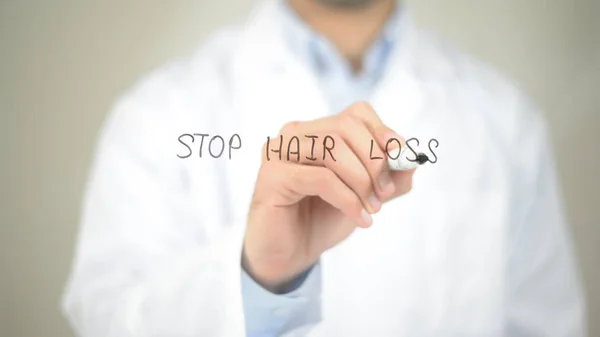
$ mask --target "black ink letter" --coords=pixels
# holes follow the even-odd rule
[[[288,144],[287,155],[287,161],[291,160],[290,159],[290,154],[294,154],[297,155],[297,161],[298,163],[300,159],[299,150],[300,152],[299,143],[299,139],[297,136],[293,136],[290,140]],[[290,151],[293,139],[294,140],[296,141],[296,152],[292,152]]]
[[[331,151],[335,146],[335,142],[333,138],[331,136],[327,135],[324,139],[323,144],[323,160],[325,160],[326,156],[326,152],[330,152],[329,153],[333,161],[337,161],[336,160],[331,152]],[[332,145],[329,149],[326,144],[328,139],[331,139],[332,141]]]
[[[310,138],[312,139],[311,156],[312,157],[307,157],[305,158],[312,161],[316,161],[318,159],[314,157],[315,140],[319,137],[318,136],[312,135],[305,135],[306,138]]]
[[[209,154],[214,158],[219,158],[222,154],[223,153],[225,144],[224,145],[224,140],[221,136],[217,135],[213,137],[212,138],[209,143]],[[220,151],[218,155],[216,157],[212,152],[212,145],[213,141],[217,138],[220,139],[222,144],[221,150]]]
[[[399,140],[395,138],[392,138],[388,140],[386,144],[386,153],[389,158],[393,160],[396,160],[400,155],[400,151],[398,151],[398,155],[394,158],[389,154],[389,146],[392,141],[396,141],[398,144],[398,149],[401,149],[401,144]]]
[[[279,149],[277,150],[273,150],[271,149],[272,152],[280,154],[279,155],[279,160],[281,160],[281,152],[283,141],[283,135],[280,135],[280,140]]]
[[[203,142],[205,137],[209,135],[207,134],[196,134],[195,132],[194,136],[201,136],[200,148],[199,153],[199,157],[202,158],[202,152]]]
[[[241,139],[239,135],[238,134],[234,134],[230,139],[229,144],[229,159],[231,159],[231,150],[234,149],[241,149]],[[236,147],[232,146],[233,141],[234,137],[237,137],[239,145]]]
[[[370,147],[370,158],[371,160],[376,159],[383,159],[383,157],[373,157],[372,152],[373,152],[373,148],[374,140],[371,140]]]
[[[190,134],[182,134],[182,135],[178,137],[179,142],[185,146],[188,149],[189,153],[187,156],[182,156],[178,154],[177,156],[180,158],[184,159],[189,157],[192,155],[192,151],[190,147],[185,143],[181,140],[184,136],[188,136],[192,138],[192,144],[194,141],[194,137]]]
[[[409,144],[410,141],[415,140],[416,140],[417,144],[418,147],[419,145],[419,140],[416,138],[411,138],[406,141],[406,144],[411,151],[415,155],[415,159],[412,159],[408,158],[406,159],[412,162],[417,162],[419,159],[418,155]]]
[[[268,135],[267,140],[267,142],[265,148],[265,152],[267,160],[268,161],[270,161],[269,150],[270,138]]]
[[[435,146],[436,149],[439,145],[439,142],[434,138],[433,138],[429,141],[428,146],[428,147],[430,151],[435,158],[435,161],[429,160],[432,163],[436,163],[437,161],[437,157],[433,150],[431,148],[431,142],[434,141],[435,141],[436,145]]]

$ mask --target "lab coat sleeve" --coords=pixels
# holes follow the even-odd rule
[[[518,207],[522,210],[510,235],[509,243],[507,295],[507,315],[506,336],[522,337],[531,336],[586,336],[585,303],[580,278],[560,190],[550,141],[545,124],[529,103],[523,102],[520,112],[525,118],[520,124],[523,132],[517,137],[519,153],[516,163],[521,165],[516,171],[520,179],[518,186],[520,198]]]
[[[241,252],[245,223],[217,216],[227,207],[222,203],[190,197],[193,192],[183,168],[184,160],[176,156],[186,151],[176,140],[183,132],[211,131],[211,124],[192,125],[184,116],[191,115],[187,99],[203,100],[195,95],[182,94],[178,84],[186,80],[185,70],[173,76],[156,76],[120,100],[110,115],[103,129],[85,195],[80,229],[73,266],[63,300],[63,309],[73,328],[79,336],[91,337],[168,336],[245,336],[241,286]],[[210,158],[197,167],[196,173],[208,182],[199,188],[206,195],[216,194],[221,187],[213,167],[217,160]]]
[[[316,265],[298,278],[290,287],[290,291],[281,295],[271,293],[258,284],[242,270],[242,290],[244,305],[244,311],[246,315],[246,330],[249,337],[280,336],[295,329],[317,323],[320,318],[319,302],[320,282],[320,263]]]

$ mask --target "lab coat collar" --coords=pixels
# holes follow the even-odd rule
[[[321,78],[329,76],[335,68],[350,72],[351,64],[339,64],[342,57],[328,39],[308,25],[289,4],[287,0],[277,0],[282,18],[282,30],[286,45],[296,57],[310,63],[313,71]],[[362,63],[362,71],[361,78],[367,77],[375,81],[380,77],[387,64],[387,57],[399,38],[398,27],[402,6],[398,4],[388,18],[378,37],[367,50]]]
[[[277,72],[283,68],[297,66],[297,61],[293,56],[281,27],[285,25],[286,17],[278,0],[264,0],[252,13],[245,27],[237,55],[238,65],[246,65],[258,72],[269,70]],[[398,45],[395,49],[396,63],[403,63],[406,69],[411,69],[410,75],[426,80],[442,79],[455,75],[447,60],[439,57],[440,53],[433,50],[420,39],[418,38],[421,33],[415,24],[411,10],[406,5],[402,5],[400,9],[398,24],[393,26],[397,39]],[[427,62],[423,62],[422,56],[427,56]],[[419,66],[424,64],[428,65],[425,67]]]
[[[272,132],[281,128],[287,121],[311,120],[340,112],[330,110],[323,95],[318,89],[318,81],[309,65],[302,63],[293,53],[286,42],[282,27],[286,18],[277,0],[266,0],[255,9],[242,32],[233,61],[233,85],[235,105],[243,110],[247,125],[254,125],[253,121],[260,120],[263,128],[267,128]],[[450,80],[454,74],[452,65],[443,55],[437,47],[430,44],[428,39],[421,39],[422,33],[417,29],[409,9],[405,7],[401,9],[399,23],[396,27],[397,44],[391,54],[386,71],[373,92],[370,102],[385,123],[400,132],[416,118],[429,112],[425,96],[433,88],[444,88],[441,82]]]

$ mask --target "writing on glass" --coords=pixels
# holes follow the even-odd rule
[[[177,157],[184,159],[190,158],[194,154],[193,145],[199,139],[196,147],[198,150],[198,158],[203,158],[203,154],[208,153],[210,157],[217,159],[222,157],[227,148],[227,158],[232,160],[232,155],[235,150],[241,150],[242,146],[242,142],[241,137],[237,134],[233,134],[226,143],[224,136],[216,135],[210,136],[209,134],[197,133],[186,133],[179,136],[178,140],[186,151],[182,154],[177,153]],[[265,148],[265,155],[268,162],[272,159],[292,161],[299,162],[301,157],[300,144],[300,138],[295,135],[286,140],[281,134],[277,143],[268,136]],[[334,137],[327,135],[321,139],[316,135],[304,135],[304,138],[309,139],[311,144],[310,151],[310,156],[305,156],[306,160],[315,161],[318,159],[316,155],[322,156],[322,160],[331,160],[336,161],[333,151],[335,147],[335,141]],[[410,161],[417,161],[418,155],[422,152],[417,151],[420,145],[420,141],[416,138],[411,138],[406,140],[405,145],[414,155],[414,159],[406,158]],[[390,159],[395,160],[401,155],[398,151],[395,156],[390,154],[390,149],[401,148],[401,143],[399,139],[391,138],[386,143],[385,152]],[[437,157],[433,149],[438,147],[439,143],[437,139],[433,138],[428,141],[427,146],[431,156],[427,156],[430,163],[437,163]],[[371,139],[369,144],[370,148],[370,160],[380,160],[384,157],[374,156],[373,151],[375,142]],[[209,141],[204,141],[209,137]],[[191,140],[191,144],[187,142]]]

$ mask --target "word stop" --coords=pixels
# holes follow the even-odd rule
[[[200,158],[202,158],[204,141],[206,137],[209,137],[209,134],[193,133],[195,134],[183,134],[178,137],[179,142],[187,148],[187,154],[183,155],[177,154],[178,157],[184,159],[190,157],[193,153],[192,148],[183,140],[190,139],[193,144],[199,136],[200,138],[198,152]],[[211,157],[216,158],[220,158],[225,149],[225,142],[224,138],[218,135],[214,135],[208,142],[208,152]],[[232,150],[241,149],[241,137],[237,134],[233,134],[228,141],[228,156],[230,160],[232,155]]]

